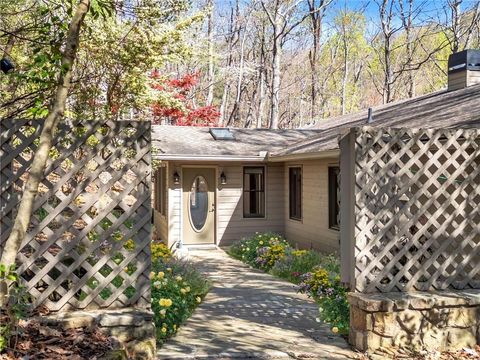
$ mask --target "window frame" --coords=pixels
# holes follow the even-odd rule
[[[266,176],[267,170],[265,166],[246,165],[242,167],[242,203],[243,211],[242,211],[244,219],[265,219],[267,215],[266,216],[267,210],[267,197],[266,184],[267,186]],[[263,214],[259,215],[251,214],[247,213],[245,207],[245,197],[247,193],[249,194],[252,192],[259,193],[263,193],[263,210],[264,208]],[[258,191],[246,190],[245,185],[245,174],[246,174],[245,170],[250,168],[251,169],[262,169],[262,185],[263,190]]]
[[[155,180],[154,184],[155,194],[154,208],[160,215],[165,216],[167,211],[168,181],[168,173],[166,165],[160,165],[155,172]]]
[[[328,166],[328,223],[329,229],[339,231],[340,229],[340,222],[339,218],[340,212],[340,194],[339,190],[340,182],[340,167],[337,165]]]
[[[303,221],[303,166],[288,166],[288,187],[289,209],[289,219],[297,221]],[[299,184],[300,188],[299,191],[292,191],[292,179],[293,171],[299,171],[300,176],[300,180]],[[294,200],[299,202],[299,205],[294,206]],[[300,214],[294,213],[294,208],[296,212],[297,207],[299,210]],[[294,196],[299,192],[299,197],[297,200]]]

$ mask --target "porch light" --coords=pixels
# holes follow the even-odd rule
[[[8,59],[6,58],[2,58],[0,61],[0,70],[6,74],[13,71],[14,70],[14,66],[12,62]]]
[[[180,176],[176,170],[173,175],[173,181],[175,185],[181,184],[180,183]]]
[[[227,183],[227,178],[224,172],[222,171],[221,175],[220,176],[220,181],[221,185],[226,185]]]

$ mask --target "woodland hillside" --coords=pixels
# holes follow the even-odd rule
[[[446,86],[447,61],[449,54],[468,48],[480,48],[480,2],[476,0],[271,0],[142,0],[126,1],[94,0],[91,5],[95,16],[88,18],[82,35],[71,87],[68,97],[66,115],[70,118],[152,119],[158,123],[182,125],[207,125],[285,128],[305,127],[330,117],[439,90]],[[65,0],[0,0],[0,52],[16,66],[13,71],[0,77],[0,117],[44,117],[55,86],[68,23],[72,15],[70,2]]]

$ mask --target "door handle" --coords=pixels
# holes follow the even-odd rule
[[[210,211],[210,212],[214,212],[215,210],[215,205],[213,202],[211,210]]]

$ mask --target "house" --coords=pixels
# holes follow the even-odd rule
[[[188,245],[213,244],[226,247],[239,239],[259,232],[276,231],[302,248],[315,248],[326,253],[339,250],[339,155],[338,138],[346,129],[357,126],[426,128],[443,127],[480,127],[480,51],[469,50],[452,56],[449,60],[449,84],[447,89],[423,96],[376,107],[356,113],[321,121],[314,128],[286,130],[153,126],[152,133],[153,157],[159,163],[155,172],[154,201],[154,222],[157,236],[169,244]]]

